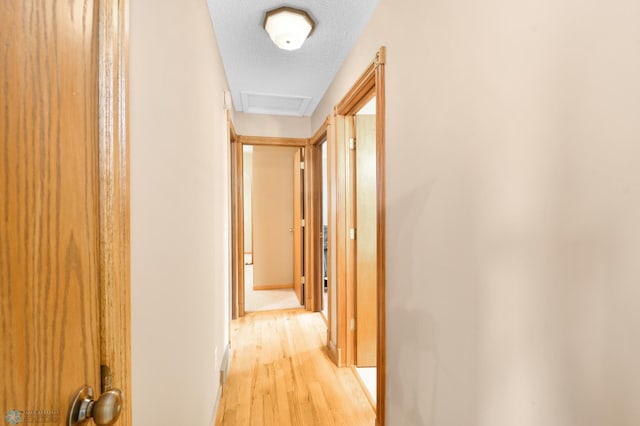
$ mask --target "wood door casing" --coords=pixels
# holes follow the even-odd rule
[[[355,149],[356,165],[355,169],[356,237],[355,275],[356,331],[356,345],[355,364],[360,367],[376,367],[377,342],[377,231],[376,210],[377,206],[376,189],[376,115],[356,115],[355,120],[355,130],[356,140]]]
[[[321,128],[310,140],[308,145],[305,149],[307,189],[306,194],[306,211],[307,215],[305,233],[307,243],[307,269],[306,277],[308,285],[307,310],[319,312],[323,310],[324,279],[323,274],[324,241],[323,226],[323,173],[322,150],[323,142],[326,142],[326,136],[327,120]]]
[[[245,282],[244,277],[245,273],[244,260],[244,200],[243,181],[244,177],[243,166],[243,146],[235,139],[232,144],[231,151],[231,163],[232,176],[231,180],[232,190],[232,232],[234,236],[232,239],[232,266],[233,270],[232,303],[232,311],[235,307],[235,314],[239,317],[245,316]],[[235,320],[236,315],[232,315]]]
[[[333,130],[327,133],[330,163],[334,166],[328,171],[332,179],[329,185],[330,203],[329,229],[331,237],[329,247],[331,264],[329,273],[335,277],[334,289],[336,295],[330,299],[330,305],[335,302],[335,319],[330,315],[330,328],[335,327],[335,337],[331,334],[328,344],[328,352],[339,366],[352,365],[355,357],[353,333],[350,326],[350,320],[355,310],[353,283],[350,265],[354,264],[352,255],[353,245],[348,240],[347,232],[353,218],[350,211],[351,195],[351,175],[349,170],[352,165],[346,158],[351,126],[349,120],[375,95],[376,102],[376,232],[377,260],[376,264],[377,298],[377,369],[376,426],[384,426],[386,417],[386,351],[391,349],[386,346],[386,259],[385,252],[386,240],[385,219],[386,215],[385,194],[385,76],[386,48],[382,45],[373,60],[334,108],[333,121]]]
[[[302,227],[303,211],[303,170],[301,170],[302,156],[302,149],[298,149],[295,153],[293,159],[293,226],[293,277],[294,291],[301,305],[304,304],[304,286],[301,280],[303,273],[303,231]]]
[[[232,146],[231,167],[231,195],[232,217],[231,223],[232,227],[231,233],[232,249],[232,280],[231,284],[232,304],[232,311],[236,310],[233,318],[245,316],[244,295],[244,286],[245,282],[243,261],[244,253],[243,198],[242,181],[243,177],[242,156],[242,150],[244,145],[254,146],[254,157],[256,147],[305,147],[309,139],[297,138],[286,138],[240,135],[236,133],[230,115],[228,115],[229,132],[228,139]],[[255,262],[259,244],[259,238],[257,234],[257,228],[259,228],[258,219],[259,214],[254,202],[253,234],[254,275],[257,271]],[[253,187],[252,191],[254,195],[260,190]],[[291,265],[287,271],[293,270]],[[286,227],[291,227],[291,221]],[[292,280],[288,284],[292,286]]]

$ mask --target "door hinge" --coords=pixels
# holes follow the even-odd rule
[[[354,150],[355,149],[355,145],[356,143],[355,138],[351,137],[353,138],[349,138],[349,148],[350,150]]]
[[[349,323],[349,327],[351,331],[355,331],[356,327],[356,323],[355,318],[352,318]]]
[[[305,284],[305,277],[303,276],[301,276],[300,282],[301,284]]]
[[[304,162],[300,162],[300,168],[301,170],[305,170],[305,164]]]
[[[305,227],[305,219],[301,219],[301,227]]]
[[[349,232],[349,236],[351,240],[355,240],[356,238],[356,229],[354,228],[350,228]]]
[[[101,376],[101,393],[104,393],[112,389],[113,382],[113,377],[112,373],[110,369],[107,365],[102,365],[100,366]]]

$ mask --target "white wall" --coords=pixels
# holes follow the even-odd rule
[[[311,117],[296,117],[273,115],[252,114],[248,113],[236,112],[234,118],[234,125],[238,134],[248,136],[286,137],[293,138],[307,138],[311,136]]]
[[[206,5],[203,0],[133,0],[131,4],[130,86],[131,156],[132,329],[133,423],[142,426],[184,425],[203,426],[213,424],[221,358],[228,338],[229,275],[228,158],[223,93],[227,85]]]
[[[467,1],[383,0],[311,120],[315,130],[368,64],[381,44],[388,46],[386,156],[387,208],[387,420],[389,425],[629,426],[640,424],[640,261],[640,166],[640,3],[635,0],[590,1],[566,0],[509,0]]]

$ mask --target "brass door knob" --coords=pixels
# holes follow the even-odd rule
[[[122,406],[122,392],[118,389],[113,389],[103,393],[98,399],[94,401],[94,392],[92,387],[88,386],[84,386],[77,393],[72,403],[69,415],[68,426],[76,426],[85,425],[92,417],[96,426],[109,426],[114,424],[117,420],[120,414]]]

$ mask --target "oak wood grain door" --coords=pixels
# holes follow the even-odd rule
[[[128,274],[128,254],[118,255],[106,241],[122,238],[128,244],[128,192],[115,191],[121,200],[105,205],[110,196],[102,191],[116,180],[126,186],[126,151],[112,152],[102,143],[104,131],[114,140],[113,132],[125,135],[127,130],[117,126],[118,113],[107,113],[105,99],[112,85],[100,78],[102,71],[99,32],[110,1],[68,0],[64,1],[4,0],[0,12],[0,168],[0,414],[7,424],[66,425],[70,400],[82,385],[91,385],[99,396],[101,389],[100,371],[102,362],[114,356],[113,330],[105,331],[114,318],[100,307],[105,302],[120,309],[120,301],[107,299],[106,285],[119,277],[111,276],[111,264],[118,263]],[[119,378],[129,374],[127,367],[111,365]],[[130,424],[130,410],[126,407],[118,425]],[[111,38],[119,25],[115,15],[112,20]],[[129,386],[116,380],[114,385],[123,388],[126,398]],[[116,217],[123,218],[122,227],[113,224]],[[100,119],[109,114],[111,122],[106,125]],[[122,207],[121,215],[110,215]]]
[[[303,193],[303,176],[304,170],[301,166],[302,162],[302,149],[298,149],[294,155],[293,163],[293,276],[294,290],[298,298],[301,305],[304,304],[305,292],[305,288],[302,277],[304,276],[303,263],[304,255],[303,251],[304,247],[302,223],[303,223],[304,207],[303,202],[304,198]]]
[[[355,364],[360,367],[376,367],[377,348],[377,233],[376,212],[377,208],[376,191],[376,115],[356,115],[355,120],[355,128],[356,142],[355,146],[356,164],[356,242],[356,287],[355,291],[356,307],[356,351]]]

